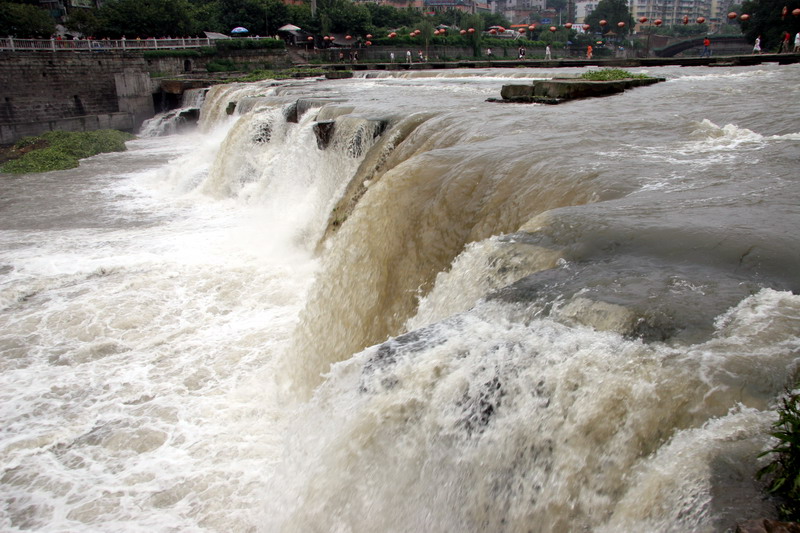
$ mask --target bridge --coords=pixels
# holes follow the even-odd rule
[[[747,43],[743,37],[739,36],[709,36],[712,52],[724,52],[726,55],[738,52],[739,53],[750,51],[751,45]],[[684,40],[653,51],[657,57],[673,57],[678,54],[687,50],[694,49],[702,49],[704,37],[698,37],[690,39]]]
[[[172,38],[126,39],[114,40],[104,39],[100,40],[90,39],[67,40],[51,39],[21,39],[9,37],[0,39],[0,51],[111,51],[140,50],[183,49],[213,46],[213,40],[208,38]]]

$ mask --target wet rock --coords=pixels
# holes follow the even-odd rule
[[[800,533],[800,524],[793,522],[782,522],[769,519],[759,519],[748,521],[737,525],[734,533]]]
[[[322,150],[326,149],[332,140],[335,129],[335,121],[331,120],[329,121],[321,121],[314,124],[313,128],[316,138],[318,148]]]

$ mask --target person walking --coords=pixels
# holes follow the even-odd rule
[[[406,58],[408,64],[412,63],[412,56],[410,50],[407,50],[406,53]]]
[[[493,53],[491,48],[487,48],[487,56],[490,61],[493,57]]]
[[[551,49],[549,43],[546,47],[545,52],[545,60],[551,60]]]
[[[591,45],[588,45],[587,48],[586,58],[588,59],[592,59],[593,51],[593,49]]]
[[[800,53],[800,32],[798,32],[795,36],[794,41],[794,45],[793,52],[796,53]]]
[[[788,53],[789,51],[789,42],[791,37],[789,33],[786,31],[784,31],[779,53]]]
[[[701,53],[700,57],[711,57],[711,50],[710,48],[711,42],[708,36],[706,36],[703,41],[703,50]]]
[[[760,35],[756,37],[754,44],[753,50],[752,54],[761,54],[761,37]]]

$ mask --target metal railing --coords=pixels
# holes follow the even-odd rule
[[[139,39],[99,40],[89,39],[69,40],[47,39],[19,39],[11,37],[0,38],[0,50],[9,51],[98,51],[121,50],[149,50],[195,48],[207,46],[212,46],[214,40],[206,38],[187,38]]]

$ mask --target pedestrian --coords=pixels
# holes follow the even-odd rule
[[[395,59],[395,55],[394,52],[390,52],[390,63],[394,63]]]
[[[412,63],[412,56],[410,50],[407,50],[406,53],[406,58],[408,64]]]
[[[522,46],[520,46],[518,50],[518,59],[520,60],[524,59],[526,52],[525,48]]]
[[[551,60],[551,49],[549,43],[546,47],[545,52],[545,60]]]
[[[798,32],[795,36],[794,41],[794,45],[793,52],[796,53],[800,53],[800,32]]]
[[[586,58],[588,59],[592,59],[593,51],[593,49],[591,45],[588,45],[587,47],[587,51]]]
[[[755,40],[752,54],[761,54],[761,36],[759,35]]]
[[[711,42],[708,36],[706,36],[703,41],[703,50],[700,55],[700,57],[711,57],[711,50],[710,48]]]
[[[424,62],[425,60],[425,58],[421,49],[420,51],[419,49],[418,54],[418,58],[420,62]]]
[[[789,48],[790,34],[786,31],[784,31],[779,53],[787,53],[789,52]]]
[[[493,56],[493,53],[491,48],[487,48],[487,56],[489,60],[491,60]]]

